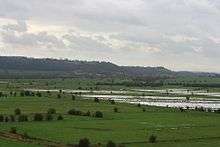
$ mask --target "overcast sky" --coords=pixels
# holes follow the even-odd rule
[[[70,58],[70,59],[109,61],[121,65],[158,66],[163,66],[175,70],[205,71],[220,72],[220,0],[0,0],[0,55],[13,55],[37,57]]]

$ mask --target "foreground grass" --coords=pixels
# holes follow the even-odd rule
[[[0,131],[8,131],[12,127],[16,127],[21,134],[25,132],[30,136],[52,140],[64,143],[77,143],[80,139],[85,137],[89,138],[92,143],[100,143],[105,144],[107,141],[112,140],[117,143],[122,143],[128,146],[168,146],[181,146],[179,147],[188,146],[213,146],[211,147],[220,146],[220,123],[219,125],[220,118],[220,114],[190,111],[184,112],[180,112],[179,110],[155,107],[145,107],[147,112],[143,112],[141,108],[135,105],[125,104],[117,104],[113,105],[107,102],[96,103],[91,100],[85,100],[79,99],[72,101],[70,97],[60,98],[62,99],[43,97],[39,98],[35,97],[11,97],[9,98],[0,98],[0,114],[13,114],[15,108],[20,108],[24,114],[37,113],[45,113],[48,108],[54,108],[58,111],[56,112],[64,115],[64,120],[62,121],[22,122],[15,122],[1,123]],[[98,110],[104,112],[104,118],[98,118],[82,116],[73,116],[67,115],[67,111],[74,108],[84,111],[89,111],[94,112]],[[157,136],[158,143],[153,144],[148,143],[148,137],[152,134],[158,135]],[[115,106],[119,109],[119,113],[112,112]]]

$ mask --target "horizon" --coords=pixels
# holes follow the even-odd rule
[[[95,0],[91,1],[87,0],[78,1],[66,0],[50,0],[46,1],[40,0],[10,0],[8,1],[0,0],[0,56],[25,56],[37,58],[48,58],[91,61],[99,61],[110,62],[122,66],[162,67],[175,71],[209,72],[220,73],[220,34],[220,2],[217,0],[183,0],[185,1],[173,0],[143,1],[144,0]]]

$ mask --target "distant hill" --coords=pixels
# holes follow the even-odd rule
[[[167,69],[163,67],[150,67],[128,66],[119,66],[109,62],[99,62],[95,61],[87,62],[89,61],[67,60],[50,59],[48,58],[42,59],[22,57],[12,56],[0,56],[0,78],[15,77],[51,77],[49,78],[58,77],[89,77],[87,76],[96,77],[116,77],[114,76],[123,77],[165,77],[188,76],[219,76],[218,74],[210,73],[204,73],[182,72],[175,72]]]

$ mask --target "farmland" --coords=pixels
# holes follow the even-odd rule
[[[81,95],[64,92],[65,89],[104,90],[116,90],[120,89],[127,90],[138,87],[114,86],[110,85],[102,86],[97,85],[95,80],[63,79],[59,79],[45,80],[1,80],[1,89],[8,97],[0,97],[0,114],[6,117],[15,114],[14,109],[19,108],[22,114],[28,116],[28,121],[20,122],[16,120],[18,116],[15,116],[15,121],[1,122],[0,133],[8,133],[12,128],[16,128],[17,134],[21,135],[25,134],[29,136],[28,139],[19,140],[9,137],[0,136],[2,146],[13,146],[16,144],[19,146],[43,146],[47,145],[62,146],[73,145],[78,143],[81,138],[88,138],[93,146],[98,145],[105,146],[110,139],[119,145],[131,147],[142,146],[158,147],[163,146],[211,146],[216,147],[220,145],[220,127],[219,123],[220,119],[219,113],[190,110],[182,110],[178,108],[172,108],[149,106],[125,103],[111,103],[111,101],[101,99],[97,102],[93,99],[86,99]],[[21,96],[22,90],[27,88],[46,89],[46,91],[42,91],[40,96],[36,95],[37,91],[33,92],[35,95]],[[70,115],[67,111],[74,109],[84,113],[89,111],[91,115]],[[56,109],[56,114],[52,114],[53,120],[46,120],[46,114],[50,108]],[[44,115],[43,121],[36,121],[32,119],[36,113]],[[156,143],[150,143],[148,138],[152,135],[156,135]],[[100,118],[94,117],[94,114],[98,111],[104,115]],[[61,89],[64,91],[52,91],[48,92],[49,89]],[[57,120],[58,115],[62,115],[63,120]],[[16,91],[16,95],[12,94]],[[149,94],[147,91],[145,94]]]

